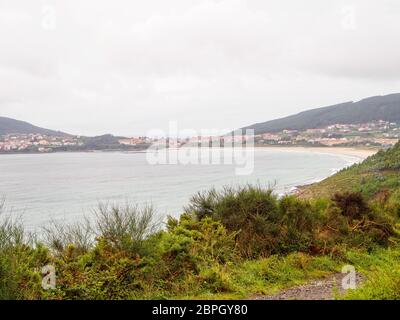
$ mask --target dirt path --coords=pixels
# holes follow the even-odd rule
[[[345,275],[341,273],[338,273],[325,279],[314,281],[310,283],[292,288],[281,292],[275,295],[269,296],[257,296],[253,297],[253,300],[335,300],[335,291],[342,295],[346,291],[342,287],[342,280]],[[362,281],[361,275],[357,275],[357,281],[356,279],[357,287]]]

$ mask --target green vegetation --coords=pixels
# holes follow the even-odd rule
[[[220,222],[229,232],[237,232],[236,241],[238,251],[242,258],[256,258],[260,256],[269,256],[273,254],[287,254],[293,252],[327,253],[336,251],[341,246],[361,247],[370,248],[376,244],[387,245],[396,232],[394,228],[394,219],[374,206],[369,207],[360,194],[336,194],[332,200],[302,200],[292,196],[287,196],[279,198],[273,194],[271,190],[264,190],[258,187],[247,186],[242,188],[234,189],[228,188],[219,193],[214,190],[198,194],[191,199],[191,203],[186,210],[193,215],[194,219],[201,221],[204,217],[210,217]]]
[[[153,208],[125,205],[99,206],[94,219],[72,226],[51,225],[38,236],[27,234],[20,223],[5,214],[0,214],[0,299],[168,299],[207,298],[228,299],[273,294],[283,289],[338,272],[347,264],[353,265],[366,279],[363,287],[338,298],[357,299],[399,299],[400,234],[399,229],[400,193],[397,186],[387,187],[386,175],[382,181],[372,181],[378,190],[370,193],[373,188],[355,184],[328,197],[300,198],[293,196],[277,197],[272,191],[253,186],[203,192],[193,196],[179,219],[169,218],[165,226],[156,221]],[[398,145],[391,150],[377,154],[364,162],[338,174],[357,179],[360,172],[367,174],[386,173],[397,174],[400,155]],[[56,268],[56,289],[44,290],[41,285],[42,279],[41,268],[49,264]]]
[[[124,145],[119,142],[120,138],[109,134],[99,136],[91,137],[81,137],[82,146],[78,146],[63,148],[59,148],[54,151],[95,151],[93,150],[102,151],[126,151],[139,150],[143,150],[147,149],[150,145],[149,143],[144,143],[136,145]]]
[[[346,192],[359,192],[367,198],[374,198],[382,200],[385,205],[391,196],[398,199],[400,190],[400,144],[398,144],[386,151],[381,151],[374,155],[368,158],[364,162],[352,166],[343,170],[319,183],[301,188],[300,195],[303,198],[329,198],[337,191]]]
[[[239,189],[226,189],[219,193],[214,190],[194,196],[180,220],[169,218],[166,228],[161,228],[153,219],[153,209],[128,206],[99,206],[94,223],[88,220],[83,224],[72,226],[53,225],[45,230],[40,240],[26,236],[19,224],[9,218],[3,218],[0,229],[1,283],[0,299],[98,299],[243,298],[256,294],[272,294],[278,290],[337,272],[348,259],[348,252],[371,252],[380,247],[388,247],[399,238],[394,219],[377,211],[358,195],[350,194],[339,194],[331,201],[319,201],[301,200],[291,197],[278,198],[269,190],[249,186]],[[40,268],[47,264],[54,264],[57,274],[57,285],[55,290],[42,290]]]
[[[351,252],[347,254],[349,262],[357,265],[358,269],[365,275],[367,279],[361,288],[351,291],[341,298],[356,300],[400,300],[400,249],[396,247],[384,250],[380,249],[372,254],[368,254],[357,252]]]

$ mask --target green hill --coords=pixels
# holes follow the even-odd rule
[[[352,124],[370,122],[376,120],[384,120],[386,121],[400,123],[400,94],[391,94],[391,95],[371,97],[357,102],[348,102],[326,107],[305,111],[295,115],[279,119],[256,124],[249,126],[243,129],[254,129],[256,134],[260,134],[268,132],[277,132],[287,129],[300,131],[312,128],[319,128],[338,123],[347,124]]]
[[[336,190],[354,192],[360,192],[367,197],[377,197],[394,193],[400,189],[400,142],[392,148],[386,151],[381,151],[374,155],[368,158],[364,162],[352,166],[330,177],[319,183],[300,188],[300,195],[307,198],[314,197],[330,197]]]

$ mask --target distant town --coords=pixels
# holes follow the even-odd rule
[[[284,130],[280,132],[272,133],[267,133],[255,136],[255,143],[261,145],[289,145],[312,146],[322,146],[331,147],[335,146],[346,147],[390,147],[396,144],[400,138],[400,124],[381,120],[359,124],[336,124],[327,126],[322,128],[308,129],[304,131],[290,130]]]
[[[67,135],[58,136],[38,134],[9,134],[0,136],[0,153],[41,153],[62,152],[85,151],[121,151],[140,150],[147,149],[151,143],[151,139],[145,138],[119,138],[112,135],[106,135],[95,137],[86,137]]]
[[[320,128],[314,128],[303,131],[293,130],[285,130],[257,135],[255,137],[255,146],[292,146],[345,147],[391,147],[400,140],[400,124],[380,120],[361,124],[336,124]],[[111,135],[90,138],[77,136],[55,136],[36,134],[7,134],[0,137],[0,153],[45,153],[61,151],[115,150],[145,150],[151,145],[165,145],[172,147],[190,146],[196,143],[204,143],[204,139],[209,139],[210,145],[218,139],[221,143],[233,138],[228,136],[222,137],[202,137],[188,138],[180,138],[176,140],[165,138],[160,139],[145,137],[115,137]],[[243,140],[250,138],[245,136]]]
[[[38,134],[9,134],[0,137],[0,151],[7,152],[35,151],[42,152],[50,152],[56,148],[78,146],[82,146],[83,143],[78,136],[65,137],[53,136],[49,136]]]

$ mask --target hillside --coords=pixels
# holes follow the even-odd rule
[[[386,151],[381,151],[370,157],[360,164],[356,164],[318,183],[300,188],[299,193],[302,198],[331,197],[336,190],[354,192],[360,192],[369,199],[381,196],[387,196],[395,193],[400,190],[400,142],[392,148]]]
[[[5,117],[0,117],[0,135],[13,134],[17,133],[20,134],[27,134],[31,133],[36,134],[40,134],[54,136],[63,136],[68,134],[59,131],[55,131],[38,127],[31,124],[27,122],[17,120]]]
[[[337,123],[348,124],[363,123],[378,120],[383,120],[391,122],[400,122],[400,93],[388,95],[372,97],[356,102],[348,102],[326,107],[305,111],[298,114],[279,119],[256,124],[249,126],[243,129],[254,129],[256,134],[260,134],[268,132],[278,132],[286,129],[291,130],[305,130],[311,128],[319,128]]]

